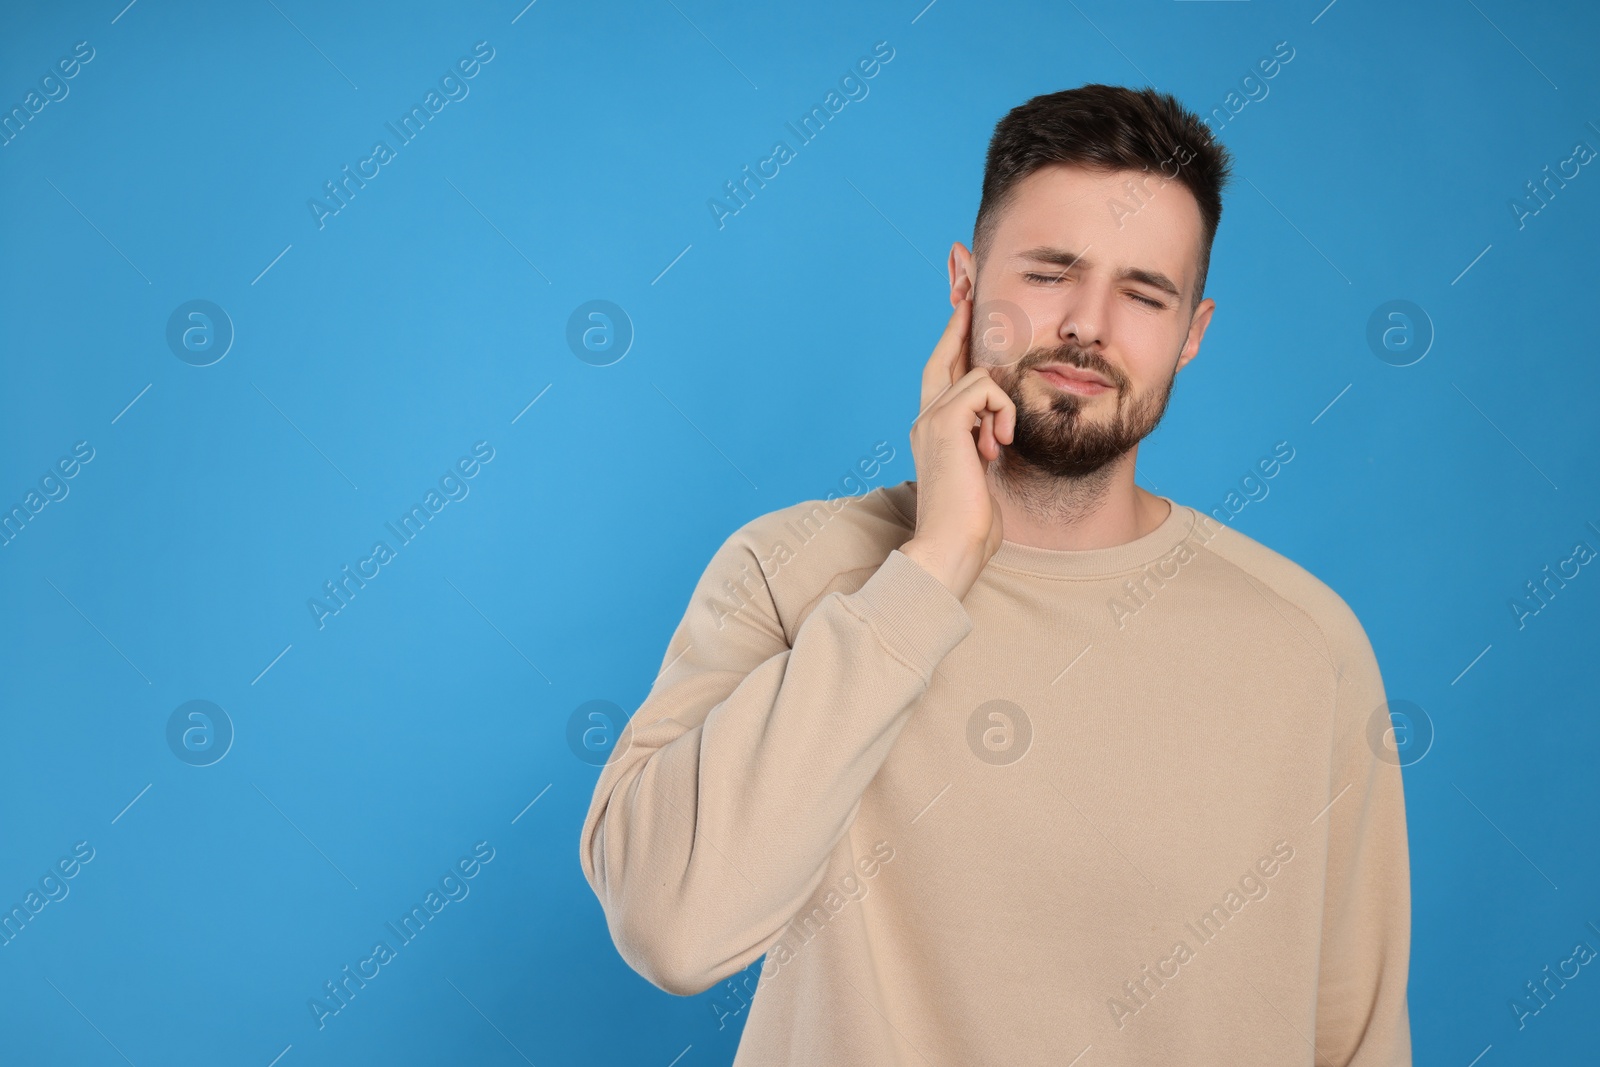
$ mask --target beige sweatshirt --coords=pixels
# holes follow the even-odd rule
[[[581,834],[580,861],[623,959],[657,987],[684,996],[718,987],[708,1025],[746,1024],[735,1067],[1126,1065],[1369,1067],[1411,1064],[1407,997],[1410,892],[1401,770],[1385,740],[1385,696],[1375,656],[1359,621],[1336,593],[1282,555],[1182,504],[1150,534],[1108,549],[1059,552],[1004,541],[963,601],[900,551],[915,526],[916,484],[909,481],[852,498],[805,502],[758,517],[731,535],[711,559],[665,652],[662,671],[602,770]],[[758,981],[726,982],[765,954]]]

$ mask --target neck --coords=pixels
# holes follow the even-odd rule
[[[1146,535],[1161,524],[1171,511],[1168,503],[1137,486],[1134,480],[1137,446],[1118,459],[1084,478],[1064,478],[1029,468],[1015,469],[1002,479],[998,461],[989,465],[986,478],[1000,509],[1004,539],[1022,545],[1047,549],[1081,551],[1117,546]]]

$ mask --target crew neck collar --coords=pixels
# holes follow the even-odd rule
[[[1139,569],[1163,558],[1185,540],[1194,529],[1196,514],[1193,509],[1158,494],[1156,498],[1168,502],[1170,510],[1163,522],[1145,535],[1123,544],[1088,550],[1057,550],[1025,545],[1004,539],[986,566],[1046,577],[1077,578],[1105,577]],[[908,480],[891,487],[880,487],[886,498],[911,529],[915,529],[916,489],[914,481]]]

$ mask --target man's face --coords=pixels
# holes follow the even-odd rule
[[[1017,185],[1013,201],[1004,208],[975,287],[970,349],[973,367],[985,366],[1017,407],[1014,440],[1000,450],[1000,474],[1029,469],[1064,478],[1082,478],[1130,451],[1156,427],[1164,413],[1178,369],[1194,357],[1214,304],[1207,299],[1190,315],[1202,231],[1198,205],[1185,187],[1152,171],[1097,172],[1058,164],[1038,169]]]

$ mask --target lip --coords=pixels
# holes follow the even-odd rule
[[[1099,375],[1081,368],[1063,364],[1049,364],[1035,368],[1035,372],[1048,383],[1057,388],[1083,395],[1097,395],[1114,388]]]

